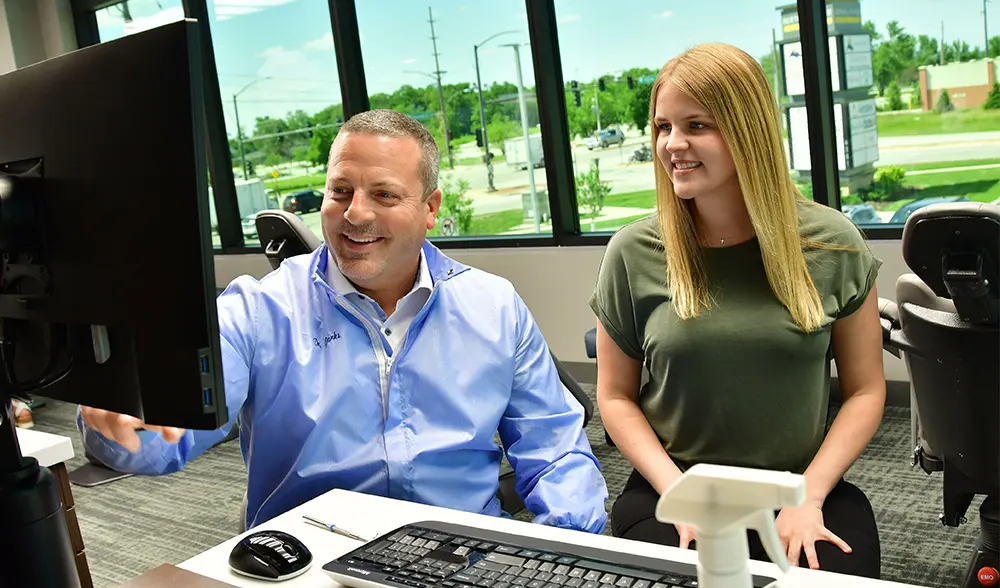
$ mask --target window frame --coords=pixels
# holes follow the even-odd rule
[[[552,234],[505,236],[476,236],[432,240],[440,249],[476,249],[566,246],[605,246],[615,231],[583,232],[578,212],[565,98],[566,94],[562,68],[555,0],[525,0],[545,161]],[[827,37],[826,0],[796,0],[802,43],[814,200],[819,203],[841,210],[835,146],[834,106]],[[243,239],[214,56],[206,0],[182,0],[186,17],[202,22],[205,62],[207,145],[221,246],[216,255],[258,254],[263,252],[262,246],[247,246]],[[355,0],[327,0],[341,88],[345,118],[370,108],[361,48]],[[71,0],[79,47],[98,43],[96,12],[121,0]],[[861,226],[863,231],[870,240],[900,240],[903,227]]]

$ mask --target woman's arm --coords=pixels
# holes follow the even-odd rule
[[[805,472],[807,487],[807,500],[821,506],[831,490],[856,460],[877,431],[883,414],[886,392],[883,362],[881,327],[879,320],[877,291],[874,286],[860,308],[851,315],[837,320],[832,327],[832,343],[843,399],[842,406],[818,452]]]
[[[624,353],[610,336],[598,320],[596,341],[598,361],[597,390],[598,409],[606,429],[618,448],[626,458],[653,487],[660,495],[682,474],[665,451],[638,404],[642,363]]]

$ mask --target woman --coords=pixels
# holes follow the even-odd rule
[[[859,230],[840,212],[804,199],[789,177],[775,103],[764,72],[754,59],[735,47],[716,44],[695,47],[664,65],[653,87],[650,108],[657,196],[657,214],[624,227],[610,240],[590,304],[598,318],[598,407],[610,436],[635,469],[611,511],[615,536],[685,547],[696,541],[692,528],[662,524],[653,515],[657,498],[692,464],[702,462],[796,472],[806,477],[807,501],[799,507],[782,509],[776,520],[790,563],[873,578],[879,576],[880,546],[871,506],[862,491],[841,478],[876,432],[884,407],[885,389],[875,280],[880,263],[869,251]],[[844,402],[828,433],[825,429],[828,409],[831,352],[837,366]],[[768,560],[755,533],[750,532],[751,557]],[[641,368],[647,366],[651,380],[640,389]]]

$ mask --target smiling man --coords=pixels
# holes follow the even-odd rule
[[[95,456],[115,470],[153,475],[173,472],[226,436],[237,419],[248,476],[246,524],[250,528],[335,487],[492,515],[502,515],[497,495],[499,470],[504,451],[516,473],[516,490],[539,523],[598,533],[605,527],[607,488],[583,430],[583,408],[562,385],[546,345],[528,309],[508,281],[453,261],[426,240],[442,203],[437,183],[440,156],[431,134],[412,118],[386,109],[357,114],[342,127],[331,149],[325,198],[321,210],[324,245],[311,254],[295,257],[259,281],[247,276],[236,278],[218,300],[229,423],[218,431],[189,431],[146,424],[134,418],[82,406],[78,420],[86,445]],[[503,448],[493,441],[498,432]]]

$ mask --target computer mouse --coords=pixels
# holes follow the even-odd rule
[[[296,577],[309,569],[312,561],[312,554],[301,541],[286,533],[273,530],[262,530],[248,535],[238,542],[231,552],[228,562],[231,569],[238,574],[257,579],[273,581],[281,581]]]

